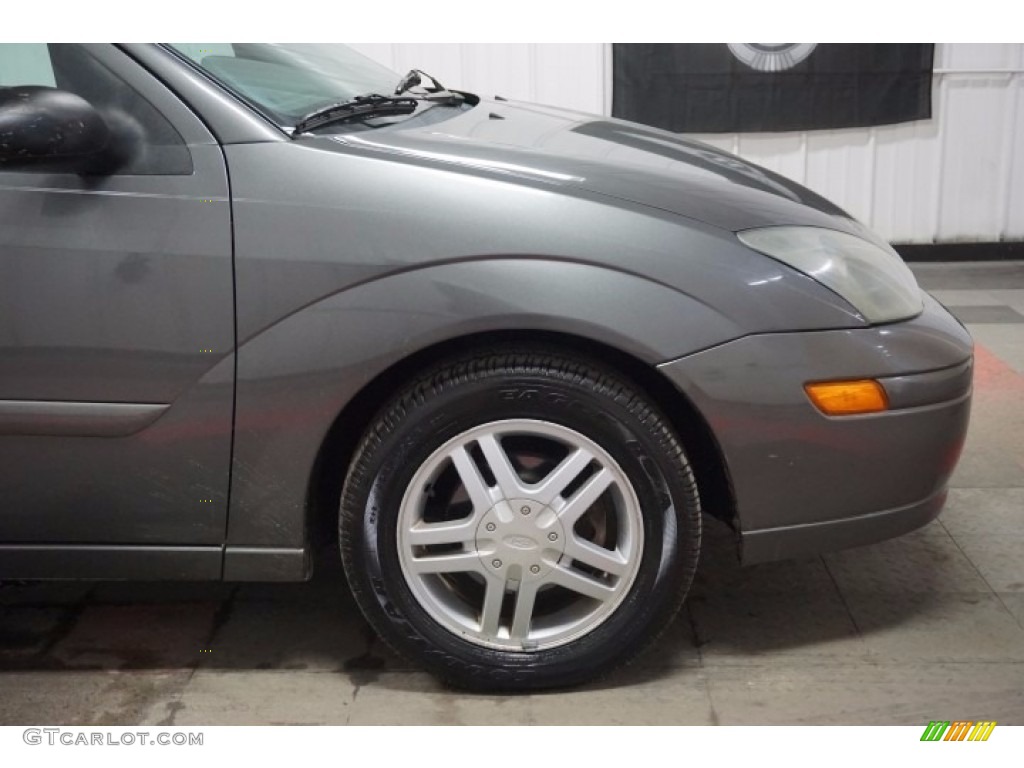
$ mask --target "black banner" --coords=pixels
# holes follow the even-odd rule
[[[934,46],[930,44],[613,44],[613,116],[681,133],[780,131],[871,126],[931,118],[931,80]]]

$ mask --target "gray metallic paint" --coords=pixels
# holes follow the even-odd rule
[[[334,141],[380,156],[451,168],[463,172],[497,171],[525,179],[543,180],[566,189],[576,188],[679,215],[730,231],[780,223],[825,226],[858,233],[862,230],[836,206],[792,182],[727,153],[677,135],[616,120],[604,120],[551,107],[484,101],[475,109],[460,113],[443,123],[443,131],[431,126],[419,129],[361,132],[339,137]],[[501,115],[503,120],[489,119],[492,112]]]
[[[221,547],[177,547],[110,545],[73,546],[61,545],[0,545],[0,579],[91,579],[114,580],[118,579],[187,580],[220,580],[223,554]]]
[[[229,581],[301,581],[309,578],[312,572],[312,555],[308,546],[292,548],[256,547],[225,547],[223,579]]]
[[[936,514],[967,422],[971,345],[966,332],[932,301],[920,318],[873,327],[846,301],[805,275],[742,246],[733,231],[768,224],[823,225],[878,240],[838,208],[800,186],[718,150],[661,131],[547,107],[488,101],[439,122],[291,139],[163,48],[133,45],[102,54],[151,98],[186,138],[197,170],[193,177],[113,177],[88,190],[77,177],[0,172],[0,314],[0,399],[56,401],[46,419],[67,403],[141,403],[168,408],[152,425],[125,437],[0,437],[4,506],[0,541],[37,546],[39,558],[0,549],[0,577],[26,567],[33,575],[145,575],[166,572],[174,557],[197,578],[297,580],[308,575],[308,500],[315,462],[331,425],[358,394],[411,354],[462,336],[507,330],[552,331],[609,345],[662,372],[700,411],[721,446],[732,481],[748,561],[891,536]],[[837,420],[820,415],[802,393],[803,382],[844,377],[880,377],[896,410],[884,415]],[[53,542],[103,545],[94,563],[79,549],[51,546]],[[87,315],[98,294],[105,297],[95,319]]]
[[[136,433],[151,424],[167,410],[168,405],[129,403],[31,401],[4,400],[0,402],[0,435],[67,435],[101,437],[125,437]]]
[[[837,519],[744,532],[741,537],[740,548],[743,563],[747,565],[784,559],[817,555],[822,552],[875,543],[907,533],[927,524],[939,515],[947,498],[947,488],[942,489],[922,501],[891,509]]]
[[[960,364],[934,371],[887,377],[883,377],[879,379],[886,391],[890,409],[903,409],[936,404],[958,399],[971,391],[973,372],[973,361],[969,360]]]
[[[934,300],[925,296],[925,311],[914,320],[864,329],[753,335],[661,365],[660,369],[693,401],[716,435],[730,469],[743,537],[755,531],[827,523],[921,503],[942,491],[960,453],[969,417],[971,383],[969,374],[971,347],[968,332]],[[813,406],[802,390],[806,381],[877,378],[887,387],[894,409],[882,413],[838,418],[825,416]]]
[[[694,221],[680,222],[678,216],[637,204],[628,204],[582,188],[493,168],[460,165],[367,150],[327,138],[281,143],[226,146],[234,196],[240,343],[325,297],[386,276],[434,264],[510,257],[587,264],[633,274],[684,293],[734,324],[733,335],[754,331],[863,325],[867,324],[843,299],[801,273],[746,249],[727,231]],[[663,351],[667,357],[692,351],[685,340]],[[744,302],[734,301],[737,289],[745,292]],[[683,322],[672,333],[690,333]],[[292,177],[297,181],[284,186],[280,179]]]
[[[234,370],[234,328],[230,202],[223,152],[202,122],[177,97],[115,47],[99,45],[89,49],[170,119],[192,154],[193,175],[82,177],[73,174],[0,171],[0,400],[34,403],[17,407],[17,435],[0,428],[0,497],[3,501],[0,543],[103,545],[222,545],[226,523]],[[143,430],[116,427],[114,414],[127,404],[160,408],[159,418]],[[91,413],[89,418],[67,418],[70,411]],[[130,561],[144,565],[150,561],[139,556]],[[99,557],[112,568],[115,559]]]

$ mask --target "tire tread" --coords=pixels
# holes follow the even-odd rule
[[[629,379],[601,362],[562,349],[519,345],[497,351],[467,353],[439,362],[407,385],[377,414],[355,451],[343,486],[339,519],[339,538],[345,572],[355,598],[366,617],[386,645],[400,657],[418,666],[421,662],[391,640],[386,627],[380,626],[375,612],[366,608],[376,600],[356,573],[359,542],[353,532],[359,530],[364,510],[359,499],[362,490],[372,481],[373,459],[377,451],[411,413],[430,399],[456,387],[502,375],[541,375],[559,378],[565,383],[589,387],[609,398],[638,419],[651,434],[657,436],[660,450],[677,476],[672,480],[686,498],[675,501],[688,518],[684,523],[694,535],[682,537],[684,571],[662,617],[651,626],[649,632],[611,664],[596,672],[589,671],[577,681],[564,682],[562,686],[602,679],[632,662],[661,637],[679,610],[692,583],[701,548],[701,513],[697,482],[682,445],[668,421]],[[447,663],[438,673],[445,683],[465,690],[523,690],[544,687],[526,670],[522,680],[504,675],[498,680],[492,678],[485,667],[472,674],[464,660],[445,656]]]

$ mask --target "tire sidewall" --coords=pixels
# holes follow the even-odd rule
[[[651,411],[618,392],[608,392],[593,379],[567,381],[532,372],[497,373],[466,379],[420,396],[413,407],[387,413],[382,438],[357,458],[349,505],[364,510],[357,531],[343,529],[347,569],[372,623],[401,652],[420,660],[443,676],[464,681],[479,678],[491,685],[535,685],[539,677],[547,684],[564,685],[590,676],[645,640],[652,626],[664,622],[678,608],[679,589],[688,587],[696,557],[686,557],[694,547],[681,546],[680,537],[699,536],[699,521],[689,468],[660,418],[642,418]],[[553,648],[528,652],[488,648],[458,636],[435,621],[413,596],[400,566],[397,536],[401,501],[416,471],[444,442],[482,423],[511,419],[532,419],[553,422],[586,435],[608,452],[625,472],[638,498],[643,521],[643,546],[640,566],[627,595],[612,614],[582,637]]]

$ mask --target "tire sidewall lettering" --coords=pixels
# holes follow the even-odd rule
[[[538,677],[544,669],[555,678],[568,673],[573,657],[586,656],[594,665],[610,664],[618,647],[641,642],[639,636],[651,615],[665,611],[665,603],[678,595],[671,587],[685,570],[688,584],[694,563],[683,563],[676,549],[663,546],[667,533],[687,524],[677,516],[664,459],[658,461],[658,440],[653,430],[630,409],[632,399],[612,396],[587,382],[562,380],[552,383],[532,374],[495,376],[460,381],[446,390],[429,391],[405,412],[387,414],[392,423],[372,450],[367,472],[364,516],[360,528],[364,541],[347,554],[356,569],[350,580],[365,572],[374,601],[401,638],[453,674],[465,679],[464,669],[476,669],[493,682],[500,679],[511,685],[524,676]],[[613,614],[584,636],[565,645],[531,653],[489,649],[459,637],[437,624],[416,601],[402,577],[397,548],[397,524],[401,500],[418,467],[445,441],[479,424],[516,418],[550,421],[583,433],[603,447],[623,469],[634,488],[642,509],[644,541],[640,567],[630,591]]]

